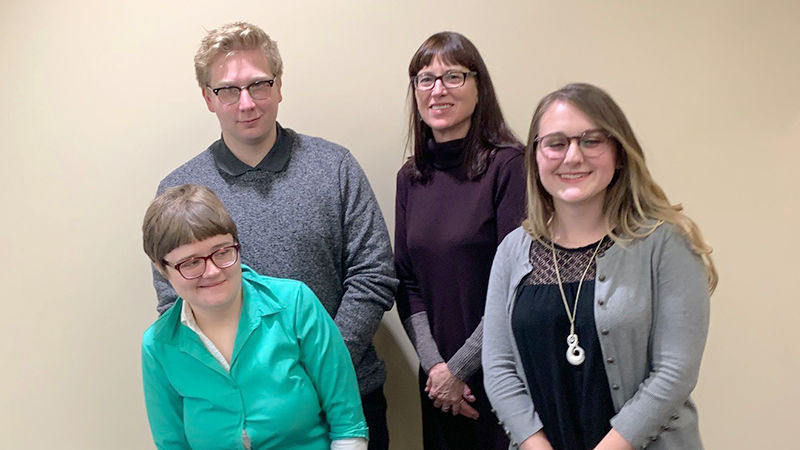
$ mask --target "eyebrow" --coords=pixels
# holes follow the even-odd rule
[[[178,264],[182,262],[186,261],[190,259],[208,255],[212,253],[221,248],[234,245],[236,242],[231,242],[227,243],[221,243],[211,247],[210,252],[205,255],[200,255],[199,253],[195,253],[179,260],[174,264]]]

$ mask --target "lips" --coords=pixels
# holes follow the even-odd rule
[[[429,108],[435,111],[447,110],[448,109],[452,108],[454,105],[451,103],[445,103],[441,104],[435,104],[430,106]]]
[[[225,281],[224,279],[217,282],[211,283],[207,283],[199,286],[199,288],[213,288],[222,285]]]
[[[590,175],[591,172],[581,172],[577,173],[568,173],[558,174],[559,179],[567,182],[581,180]]]

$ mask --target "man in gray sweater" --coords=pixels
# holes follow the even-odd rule
[[[195,56],[196,76],[208,109],[217,115],[223,137],[160,181],[158,193],[171,186],[188,183],[207,185],[222,200],[239,228],[242,261],[261,274],[302,280],[313,290],[336,323],[348,348],[357,373],[365,415],[370,429],[370,449],[388,449],[388,434],[385,415],[386,403],[382,387],[385,380],[385,369],[371,342],[384,312],[392,308],[396,284],[388,233],[376,200],[363,171],[347,149],[319,138],[302,135],[280,125],[276,121],[281,92],[282,63],[276,44],[259,27],[238,21],[208,32]],[[163,313],[175,302],[176,294],[159,273],[154,270],[154,283],[159,299],[158,310]]]

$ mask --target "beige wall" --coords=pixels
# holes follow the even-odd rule
[[[712,301],[711,329],[699,385],[696,392],[705,442],[710,449],[793,448],[800,401],[797,321],[800,313],[797,283],[800,219],[796,186],[800,132],[800,4],[794,1],[666,2],[629,0],[581,1],[445,1],[279,1],[181,2],[35,1],[6,0],[0,3],[0,135],[2,139],[2,269],[4,314],[0,315],[0,354],[5,362],[0,375],[0,448],[138,449],[151,447],[140,387],[139,346],[141,333],[155,317],[155,300],[139,233],[141,217],[159,179],[219,136],[215,117],[206,111],[193,80],[191,58],[204,30],[238,18],[260,24],[279,41],[286,65],[280,122],[305,133],[320,135],[349,147],[367,171],[390,227],[393,222],[394,175],[402,160],[407,63],[420,42],[432,32],[448,29],[464,32],[481,50],[493,75],[503,109],[511,125],[524,139],[532,111],[539,97],[571,80],[589,81],[606,88],[626,111],[646,150],[652,172],[675,202],[682,202],[715,247],[721,283]],[[394,449],[419,448],[413,363],[394,312],[378,335],[379,346],[391,369],[388,390]]]

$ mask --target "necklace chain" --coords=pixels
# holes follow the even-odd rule
[[[567,338],[568,345],[567,360],[574,365],[580,365],[584,359],[584,350],[579,346],[577,336],[575,332],[575,321],[578,302],[583,281],[587,273],[605,238],[604,236],[598,243],[587,265],[580,278],[572,311],[570,311],[564,290],[557,261],[554,242],[550,241],[554,267],[560,292],[567,316],[570,322],[570,333]]]

